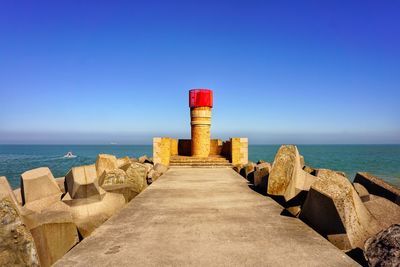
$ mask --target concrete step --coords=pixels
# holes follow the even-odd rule
[[[231,162],[227,161],[188,161],[190,160],[186,161],[182,161],[174,160],[169,162],[172,163],[185,163],[189,164],[196,163],[217,163],[228,164]]]
[[[169,167],[212,167],[221,167],[230,168],[233,166],[229,163],[170,163]]]

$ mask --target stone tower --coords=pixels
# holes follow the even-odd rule
[[[191,112],[191,152],[192,156],[197,157],[208,157],[210,153],[210,139],[211,117],[211,111],[213,103],[213,94],[212,90],[206,89],[193,89],[189,91],[189,104]]]

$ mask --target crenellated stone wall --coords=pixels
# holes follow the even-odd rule
[[[248,162],[248,138],[231,138],[231,163],[234,165],[243,164],[247,164]]]

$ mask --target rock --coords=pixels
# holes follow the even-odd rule
[[[395,223],[400,223],[400,206],[382,197],[369,194],[369,201],[364,202],[364,204],[368,210],[379,222],[384,228],[386,228]]]
[[[311,175],[303,170],[300,156],[296,146],[292,145],[284,145],[279,148],[277,153],[269,175],[267,193],[271,195],[282,196],[284,197],[285,201],[291,200],[303,191],[308,191],[311,184],[316,180],[315,176]]]
[[[151,160],[146,156],[148,155],[144,155],[144,156],[139,157],[138,162],[142,164],[147,163],[153,164],[152,160]]]
[[[400,205],[400,189],[393,186],[389,184],[383,180],[377,177],[365,172],[359,172],[358,174],[357,172],[355,179],[354,178],[354,183],[358,183],[364,186],[368,191],[371,194],[383,197],[397,204],[398,205]]]
[[[39,260],[33,238],[30,232],[23,224],[18,211],[16,199],[6,178],[3,175],[0,179],[0,266],[39,266]]]
[[[98,197],[100,200],[100,196],[105,193],[103,189],[99,186],[98,181],[96,169],[94,165],[88,165],[84,166],[75,167],[70,170],[65,177],[66,190],[69,194],[72,199],[85,198],[94,197]]]
[[[46,167],[38,168],[24,172],[21,176],[21,188],[22,204],[25,205],[31,202],[42,199],[46,198],[50,198],[54,201],[60,200],[62,193],[50,170]]]
[[[127,155],[126,157],[120,158],[117,159],[117,162],[118,168],[123,169],[127,168],[124,166],[129,165],[131,164],[131,160]]]
[[[151,179],[152,183],[156,181],[162,174],[160,172],[156,171],[153,169],[151,170],[150,170],[147,176],[147,179]]]
[[[261,193],[266,194],[267,190],[267,186],[269,173],[271,168],[271,166],[269,163],[265,162],[256,165],[254,173],[254,185],[258,192],[259,191]]]
[[[362,201],[363,202],[369,201],[370,200],[370,196],[369,193],[365,187],[358,183],[353,183],[353,185],[357,193]]]
[[[258,160],[256,164],[258,165],[262,163],[265,163],[266,161],[259,159],[261,160]]]
[[[349,250],[357,248],[362,248],[365,241],[368,237],[379,231],[381,227],[364,205],[349,180],[333,171],[324,169],[319,169],[316,181],[312,184],[300,214],[300,218],[320,234],[328,238],[328,240],[340,249],[345,250]]]
[[[104,154],[99,154],[97,157],[95,165],[96,167],[96,172],[98,177],[100,177],[105,170],[110,171],[118,168],[118,164],[117,159],[114,155]]]
[[[159,172],[161,174],[163,174],[167,172],[168,171],[168,167],[160,163],[156,163],[153,168],[155,172],[156,171]]]
[[[73,221],[70,207],[60,201],[58,201],[44,208],[39,212],[26,209],[23,210],[22,215],[24,223],[26,224],[34,239],[39,257],[41,266],[50,266],[64,255],[79,242],[78,232],[75,224]],[[40,202],[41,200],[36,201]]]
[[[373,267],[377,266],[388,267],[396,266],[400,266],[400,224],[394,224],[386,229],[380,232],[366,241],[364,248],[364,255],[367,260],[368,264]]]
[[[66,177],[67,192],[63,198],[63,202],[67,204],[71,209],[72,216],[73,220],[77,226],[80,234],[84,238],[90,235],[91,232],[124,206],[125,202],[124,195],[107,192],[99,186],[95,165],[90,165],[72,168]]]
[[[99,185],[103,187],[104,186],[108,185],[123,184],[127,184],[127,177],[126,172],[120,169],[113,169],[115,170],[104,171],[102,175],[100,176],[99,181]]]
[[[55,178],[57,184],[59,188],[63,194],[66,192],[65,189],[65,184],[64,186],[65,181],[65,177],[58,177],[60,178]]]

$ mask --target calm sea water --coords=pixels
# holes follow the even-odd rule
[[[39,167],[45,166],[49,167],[55,177],[64,176],[71,167],[81,165],[94,164],[97,154],[102,153],[113,154],[119,157],[125,156],[136,157],[143,155],[152,156],[152,146],[148,145],[0,145],[0,176],[5,175],[14,189],[19,187],[20,174],[27,170]],[[392,184],[400,187],[400,145],[298,145],[300,153],[305,157],[306,164],[317,168],[325,168],[343,171],[346,173],[350,180],[353,180],[355,173],[359,171],[367,171],[380,177]],[[279,147],[278,145],[249,145],[249,159],[255,161],[262,159],[272,162]],[[68,151],[72,151],[78,157],[69,159],[63,157]]]

